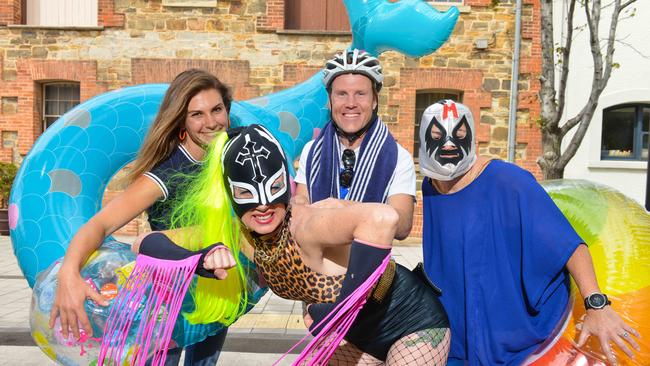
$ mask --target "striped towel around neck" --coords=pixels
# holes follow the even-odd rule
[[[377,117],[363,139],[354,167],[354,178],[350,187],[347,197],[339,197],[340,149],[339,141],[332,120],[328,123],[314,142],[308,156],[306,170],[306,176],[307,186],[311,202],[316,202],[331,197],[363,202],[372,202],[385,203],[396,166],[398,153],[397,144],[384,123]]]

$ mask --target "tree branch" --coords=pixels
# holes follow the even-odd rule
[[[615,50],[614,45],[616,41],[616,31],[620,14],[623,9],[637,0],[628,0],[625,4],[621,5],[621,0],[615,0],[611,20],[603,70],[603,61],[598,34],[600,19],[600,0],[594,0],[591,11],[588,8],[588,3],[585,4],[586,15],[590,33],[590,46],[594,63],[594,72],[592,82],[592,89],[588,101],[585,106],[576,116],[565,123],[560,129],[560,133],[563,138],[575,125],[579,125],[577,130],[566,149],[561,155],[558,161],[558,165],[564,167],[575,154],[585,135],[597,106],[600,95],[606,86],[610,78],[613,65],[613,55]]]
[[[579,124],[579,126],[572,138],[566,149],[560,156],[556,164],[563,169],[574,156],[582,141],[585,135],[592,117],[593,117],[593,110],[589,113],[583,114],[584,109],[580,112],[581,118],[576,118],[579,116],[575,116],[576,122],[575,124]]]
[[[601,83],[601,90],[605,88],[611,75],[612,66],[616,33],[619,15],[621,10],[621,5],[620,0],[615,0],[615,6],[613,10],[611,20],[609,33],[609,37],[607,42],[607,46],[605,62],[605,69],[602,82]]]
[[[620,6],[619,12],[623,10],[627,7],[633,3],[637,1],[638,0],[630,0],[624,3]]]
[[[648,59],[650,59],[650,55],[647,55],[642,52],[635,47],[630,43],[624,41],[620,39],[619,39],[615,41],[617,42],[627,47],[628,47],[636,53],[643,58]]]
[[[542,63],[542,70],[540,78],[541,87],[539,93],[541,105],[542,128],[557,128],[558,118],[558,111],[556,102],[555,81],[555,64],[553,34],[553,0],[541,0],[541,41]]]
[[[598,34],[599,30],[600,14],[601,5],[600,0],[594,0],[590,9],[588,0],[585,0],[585,14],[587,19],[587,23],[589,31],[589,43],[591,51],[594,68],[591,91],[587,103],[583,109],[579,114],[584,115],[587,110],[597,107],[598,99],[604,87],[602,82],[603,76],[603,63]],[[560,135],[564,136],[573,128],[583,120],[583,118],[572,118],[560,128]],[[616,0],[618,4],[621,0]]]
[[[538,163],[542,169],[545,177],[561,177],[566,166],[576,153],[584,138],[599,102],[599,98],[607,84],[614,67],[613,58],[616,42],[616,31],[623,10],[638,0],[610,0],[606,0],[607,4],[603,6],[601,0],[569,0],[568,16],[566,20],[568,24],[567,39],[560,42],[563,46],[557,53],[561,60],[557,93],[555,87],[555,52],[553,40],[553,0],[541,0],[542,50],[542,73],[540,77],[541,87],[540,94],[541,109],[540,113],[542,136],[543,154],[538,159]],[[569,66],[573,37],[586,27],[589,32],[589,48],[593,61],[592,85],[586,102],[581,110],[560,127],[560,121],[565,107]],[[612,10],[611,22],[607,28],[608,38],[601,43],[599,35],[601,12],[604,7]],[[586,26],[574,29],[575,3],[585,7]],[[562,141],[568,132],[577,127],[567,147],[562,151]]]
[[[569,60],[573,38],[573,24],[576,0],[571,0],[569,6],[567,17],[567,30],[566,41],[561,53],[561,61],[562,65],[560,73],[558,91],[558,105],[557,109],[559,112],[556,116],[556,120],[553,121],[553,125],[558,126],[565,105],[567,82],[569,71]]]

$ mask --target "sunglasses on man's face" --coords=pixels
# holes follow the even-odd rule
[[[353,168],[354,168],[356,158],[353,150],[349,149],[344,149],[342,156],[342,161],[344,169],[339,176],[339,182],[340,186],[344,188],[348,188],[351,186],[354,176],[354,172]]]

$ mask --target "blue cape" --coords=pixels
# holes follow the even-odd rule
[[[427,273],[442,290],[441,300],[449,316],[452,333],[450,360],[456,359],[467,360],[470,365],[518,365],[549,336],[562,317],[570,298],[569,275],[565,268],[566,263],[577,247],[583,242],[551,199],[530,173],[514,165],[499,161],[492,161],[476,179],[461,191],[446,195],[439,194],[426,178],[422,185],[424,212],[423,239],[424,262]]]

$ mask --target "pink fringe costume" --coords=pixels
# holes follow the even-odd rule
[[[224,247],[221,243],[212,245],[198,252],[193,252],[177,246],[162,233],[154,232],[146,237],[142,242],[135,266],[128,280],[119,293],[112,305],[104,332],[98,362],[98,366],[122,364],[123,359],[132,365],[142,366],[151,358],[151,366],[164,365],[173,329],[183,301],[194,274],[214,278],[213,274],[203,268],[203,257],[213,251]],[[135,337],[136,348],[131,350],[123,349],[128,337]],[[136,329],[133,323],[138,324]]]

